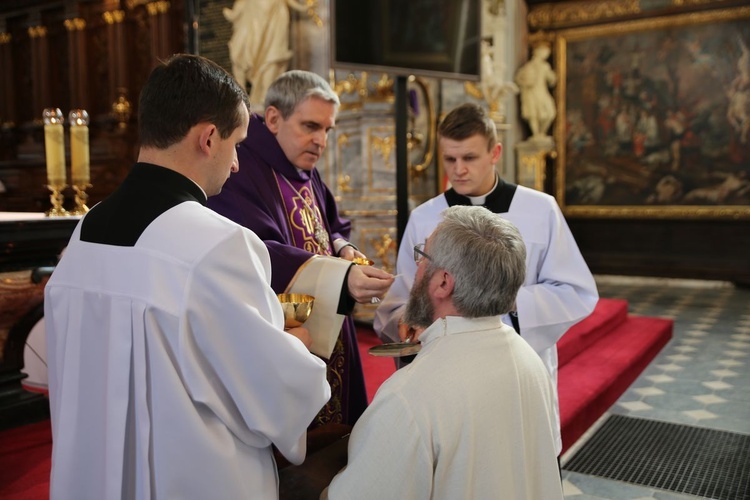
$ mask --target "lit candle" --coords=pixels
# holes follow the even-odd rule
[[[71,168],[72,184],[81,187],[85,187],[90,181],[89,131],[88,127],[89,119],[88,113],[82,109],[74,109],[69,114],[71,153]]]
[[[48,108],[44,110],[43,116],[45,137],[45,146],[47,173],[48,183],[52,186],[59,187],[63,187],[66,182],[65,153],[63,123],[63,116],[60,108]]]

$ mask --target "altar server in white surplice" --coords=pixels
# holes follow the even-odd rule
[[[53,439],[51,499],[278,498],[277,475],[272,446],[293,463],[302,463],[306,452],[306,428],[330,395],[323,362],[308,352],[306,331],[284,332],[282,309],[270,285],[270,260],[265,245],[251,232],[205,207],[207,196],[217,194],[231,171],[237,171],[236,146],[245,138],[249,117],[247,96],[230,75],[213,63],[198,56],[178,55],[155,68],[142,90],[139,106],[140,151],[138,161],[120,187],[83,217],[45,290],[45,317],[48,340],[49,380]]]
[[[463,104],[451,111],[439,126],[439,147],[445,170],[452,187],[444,193],[424,203],[411,212],[399,249],[397,264],[397,277],[384,300],[377,309],[374,324],[375,330],[384,341],[393,342],[406,337],[409,332],[401,320],[417,268],[412,257],[413,245],[423,243],[442,219],[441,213],[449,206],[464,205],[481,205],[513,223],[520,231],[527,249],[525,282],[519,291],[513,312],[502,317],[505,323],[513,326],[540,356],[557,386],[557,356],[556,343],[567,330],[592,312],[598,300],[596,284],[581,254],[556,201],[547,194],[506,182],[496,174],[495,166],[500,157],[502,146],[498,141],[494,124],[482,107],[474,104]],[[558,410],[558,453],[562,447],[559,431],[559,414]]]

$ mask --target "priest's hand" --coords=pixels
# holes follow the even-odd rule
[[[389,273],[371,266],[353,265],[348,274],[347,285],[349,293],[356,302],[363,303],[377,303],[372,298],[381,299],[385,295],[393,282],[395,277]]]
[[[303,342],[303,343],[309,350],[312,344],[312,338],[307,329],[301,326],[299,327],[293,327],[285,329],[286,332],[296,337]]]
[[[350,245],[347,245],[340,250],[338,256],[346,260],[351,261],[356,258],[366,259],[366,256],[354,247]]]

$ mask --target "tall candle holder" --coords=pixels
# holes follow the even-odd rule
[[[62,192],[66,185],[65,152],[63,122],[63,114],[59,108],[46,108],[43,113],[44,130],[48,188],[51,192],[50,199],[52,208],[46,212],[46,216],[65,216],[70,214],[62,207],[64,199]]]
[[[74,215],[82,215],[88,212],[89,208],[86,204],[88,197],[86,189],[93,186],[90,183],[90,164],[89,141],[89,115],[84,109],[75,109],[70,111],[69,115],[70,131],[71,155],[71,169],[72,185],[75,192],[75,208],[71,213]]]

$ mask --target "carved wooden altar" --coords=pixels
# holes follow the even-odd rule
[[[79,218],[45,218],[40,214],[12,214],[0,212],[0,429],[11,427],[45,418],[50,414],[46,396],[25,390],[21,384],[26,375],[21,371],[24,366],[24,350],[30,330],[43,315],[43,291],[45,280],[32,277],[32,270],[45,266],[54,266],[67,243]]]

